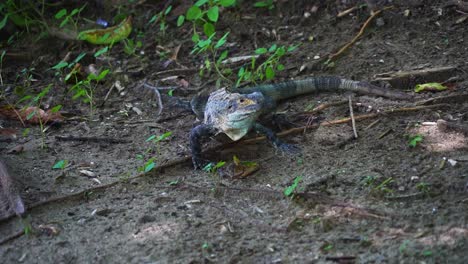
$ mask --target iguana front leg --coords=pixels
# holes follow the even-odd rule
[[[277,148],[284,152],[289,153],[295,154],[300,152],[301,151],[300,147],[296,146],[297,145],[288,144],[279,139],[274,132],[270,129],[258,123],[254,123],[253,127],[256,132],[265,135],[270,142]]]
[[[210,137],[215,135],[217,130],[210,125],[204,124],[200,124],[192,129],[190,133],[190,147],[192,155],[192,161],[195,168],[196,169],[203,168],[204,164],[205,163],[201,157],[201,139],[204,138]]]

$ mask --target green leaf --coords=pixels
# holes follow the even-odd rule
[[[273,66],[268,66],[265,71],[265,73],[267,80],[272,80],[275,76],[275,72],[273,68],[271,67]]]
[[[410,137],[410,139],[408,143],[409,146],[414,148],[415,147],[416,147],[418,143],[422,142],[423,138],[423,136],[418,134],[419,135],[417,135]]]
[[[107,46],[97,51],[94,55],[94,57],[98,57],[103,54],[107,52],[109,49],[109,47]]]
[[[265,48],[259,48],[255,50],[255,54],[261,55],[267,53],[268,50]]]
[[[55,16],[56,19],[60,19],[61,18],[67,14],[67,10],[66,9],[62,9],[56,13]]]
[[[173,91],[175,90],[172,89],[170,90],[169,90],[167,94],[169,95],[167,96],[173,96]]]
[[[229,32],[225,33],[225,34],[220,40],[219,39],[214,48],[217,49],[224,45],[225,44],[227,40],[227,36],[228,36],[230,32]]]
[[[244,75],[245,71],[244,67],[241,67],[238,72],[238,77],[242,77]]]
[[[282,46],[278,48],[275,53],[277,56],[283,56],[286,52],[285,48],[283,47],[285,46]]]
[[[288,47],[287,52],[291,52],[298,48],[300,45],[301,44],[296,44],[298,45],[290,46]]]
[[[221,6],[226,7],[228,7],[234,5],[236,1],[234,0],[220,0],[219,2]]]
[[[158,138],[154,141],[157,142],[161,141],[167,138],[172,135],[172,132],[170,131],[168,132],[167,132],[157,137]]]
[[[210,38],[208,39],[199,41],[197,44],[197,46],[201,48],[205,48],[208,47],[211,43],[212,42]]]
[[[178,18],[177,22],[177,26],[179,27],[182,26],[185,21],[185,17],[184,15],[180,15]]]
[[[74,8],[70,14],[70,17],[73,16],[81,11],[82,10],[75,8],[75,10]]]
[[[302,178],[303,177],[299,176],[295,178],[293,184],[287,187],[284,191],[285,196],[289,196],[288,197],[294,192]]]
[[[198,0],[194,5],[198,7],[202,6],[203,5],[209,1],[207,0]]]
[[[68,160],[59,160],[58,162],[53,165],[52,169],[63,169],[67,166],[68,162]]]
[[[35,114],[36,116],[37,110],[35,110],[33,111],[27,115],[26,120],[29,120],[33,118],[34,116]]]
[[[158,18],[158,14],[154,15],[153,15],[149,22],[146,24],[151,24],[155,22]]]
[[[65,17],[65,19],[60,23],[59,27],[62,28],[63,27],[68,23],[69,17]]]
[[[156,164],[155,165],[154,161],[151,160],[145,164],[144,171],[146,173],[150,171],[154,168]]]
[[[218,6],[214,6],[210,8],[207,13],[207,17],[213,22],[217,22],[219,15],[219,10]]]
[[[73,63],[69,65],[70,68],[70,65],[78,63],[86,54],[87,53],[83,52],[73,61]]]
[[[207,22],[207,23],[203,24],[205,25],[203,26],[205,35],[208,37],[212,36],[215,32],[215,28],[213,24]]]
[[[62,107],[62,105],[58,105],[54,107],[50,110],[52,112],[50,113],[55,113],[59,111]]]
[[[195,44],[196,43],[200,40],[200,36],[196,33],[195,32],[192,36],[192,40]]]
[[[228,54],[228,50],[226,50],[222,52],[217,61],[218,66],[223,60],[227,58]]]
[[[52,69],[57,70],[61,69],[69,65],[68,64],[68,63],[64,61],[63,61],[59,62],[59,63],[52,67]]]
[[[277,66],[277,70],[280,71],[284,70],[285,68],[286,67],[282,64],[278,64]]]
[[[201,9],[197,6],[191,6],[187,11],[186,16],[187,20],[189,20],[191,21],[199,19],[202,15],[202,13]]]
[[[106,77],[109,72],[110,72],[110,69],[106,69],[106,70],[100,72],[100,74],[96,77],[96,81],[99,81]]]
[[[165,9],[164,15],[168,15],[172,9],[172,5],[169,5],[166,10]]]
[[[273,44],[269,49],[268,51],[270,52],[274,52],[277,48],[277,45],[275,44]]]
[[[156,138],[156,135],[154,135],[150,136],[150,137],[146,139],[146,143],[147,142],[151,141]]]
[[[431,83],[419,84],[418,83],[415,87],[414,91],[417,93],[424,91],[442,91],[447,89],[447,87],[440,83],[434,82]]]
[[[9,14],[7,14],[0,23],[0,30],[5,27]]]

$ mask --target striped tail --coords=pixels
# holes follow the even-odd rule
[[[317,77],[299,80],[293,80],[285,82],[273,84],[269,84],[245,88],[241,88],[235,91],[242,93],[249,93],[258,91],[272,98],[276,101],[282,100],[305,94],[323,92],[329,92],[350,91],[365,94],[380,96],[393,99],[407,100],[411,99],[411,96],[402,92],[388,90],[371,84],[366,82],[349,80],[331,76],[325,76],[321,77]]]

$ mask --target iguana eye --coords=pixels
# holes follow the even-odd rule
[[[244,99],[240,99],[239,101],[240,103],[244,103],[245,100]]]

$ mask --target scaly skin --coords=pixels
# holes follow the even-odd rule
[[[190,143],[192,154],[192,158],[195,168],[202,168],[205,163],[201,157],[201,139],[220,133],[224,133],[235,141],[239,140],[252,129],[259,133],[266,135],[270,142],[276,147],[286,152],[296,152],[300,149],[295,146],[284,143],[276,136],[274,132],[256,122],[261,115],[272,112],[279,101],[305,94],[330,91],[348,91],[385,97],[393,99],[410,100],[411,96],[401,92],[387,90],[370,84],[366,82],[348,80],[337,77],[317,77],[300,80],[295,80],[281,83],[236,89],[229,91],[222,89],[216,91],[207,96],[194,97],[191,102],[192,109],[199,118],[204,120],[204,123],[192,129],[190,135]]]

